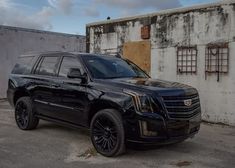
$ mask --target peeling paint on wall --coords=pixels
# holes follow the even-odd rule
[[[169,10],[153,14],[144,15],[103,22],[101,24],[97,23],[87,25],[91,30],[88,36],[89,40],[92,41],[89,46],[91,52],[105,53],[109,47],[104,47],[105,46],[112,46],[112,52],[118,52],[122,53],[123,44],[127,42],[132,42],[141,41],[140,31],[142,26],[147,25],[151,26],[150,38],[151,44],[151,76],[154,78],[177,81],[191,85],[197,88],[201,97],[203,119],[214,122],[219,122],[227,124],[235,125],[235,56],[235,1],[223,1],[219,3],[181,9]],[[212,43],[228,43],[230,56],[229,74],[221,76],[220,82],[216,82],[217,75],[212,75],[205,81],[205,52],[207,44],[211,44]],[[176,72],[176,51],[178,46],[197,46],[198,52],[198,70],[197,75],[177,75]],[[94,30],[110,23],[114,28],[116,35],[116,39],[104,39],[108,32],[97,34],[93,33]],[[106,49],[105,51],[102,47]]]

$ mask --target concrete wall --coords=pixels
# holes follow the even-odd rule
[[[34,51],[68,51],[85,52],[85,37],[83,36],[65,34],[42,31],[27,29],[11,27],[4,26],[0,26],[0,98],[5,98],[6,96],[7,84],[8,80],[8,76],[16,62],[19,55],[29,52]]]
[[[113,21],[109,21],[97,23],[92,23],[87,25],[90,45],[90,52],[122,52],[122,47],[125,42],[134,41],[141,41],[141,27],[145,25],[151,25],[151,76],[154,78],[158,78],[166,80],[176,81],[194,86],[199,90],[200,97],[201,99],[203,119],[207,121],[235,125],[235,1],[224,1],[224,2],[195,7],[172,10],[169,10],[153,14],[127,18],[119,19]],[[229,73],[221,76],[220,82],[217,82],[217,75],[215,74],[208,76],[207,80],[205,80],[205,52],[206,46],[210,43],[216,43],[220,42],[229,42]],[[177,75],[177,66],[176,62],[177,56],[177,46],[192,46],[196,45],[198,50],[197,63],[197,74],[191,75]],[[108,26],[114,26],[114,32],[104,32],[104,27]]]

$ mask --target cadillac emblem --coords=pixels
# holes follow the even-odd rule
[[[184,100],[184,105],[187,106],[191,106],[192,104],[192,99],[187,99],[189,100]]]

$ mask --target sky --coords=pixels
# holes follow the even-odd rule
[[[217,0],[0,0],[0,25],[3,25],[43,30],[59,32],[73,34],[78,34],[85,35],[85,24],[105,20],[106,20],[108,16],[112,19],[129,16],[142,14],[154,12],[166,9],[176,8],[190,6],[205,3],[209,3],[219,1]]]

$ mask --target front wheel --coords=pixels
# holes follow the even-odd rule
[[[94,146],[99,153],[107,157],[110,157],[119,155],[125,152],[125,137],[123,125],[121,116],[118,111],[117,111],[113,109],[106,109],[100,111],[93,116],[91,123],[91,139]]]

